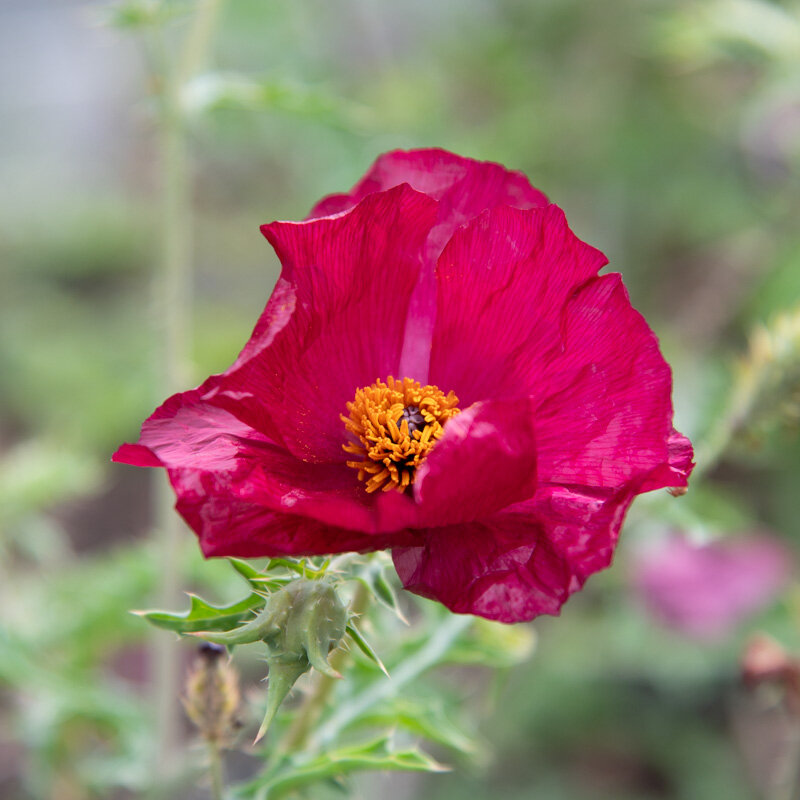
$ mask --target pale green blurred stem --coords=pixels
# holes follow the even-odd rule
[[[758,326],[751,333],[748,351],[739,366],[728,403],[706,436],[698,445],[696,454],[697,466],[692,476],[695,481],[715,466],[737,436],[759,416],[780,415],[781,411],[776,405],[779,400],[793,391],[800,364],[800,306],[795,306],[777,317],[766,327]]]
[[[774,783],[768,795],[768,800],[796,800],[800,794],[800,722],[793,720],[789,724],[785,749],[777,764],[774,779]]]
[[[192,203],[185,124],[181,104],[181,96],[184,85],[202,64],[221,5],[221,0],[200,0],[176,60],[167,59],[161,79],[162,88],[159,142],[161,173],[161,253],[154,300],[155,314],[159,324],[161,381],[158,393],[160,399],[187,386],[192,295]],[[179,715],[179,651],[173,638],[157,633],[153,638],[154,684],[156,777],[161,783],[174,767]],[[161,607],[173,607],[179,600],[177,551],[182,525],[173,508],[174,496],[163,478],[158,486],[155,533],[161,573],[158,599]]]
[[[209,741],[208,745],[209,749],[209,773],[211,784],[211,792],[212,800],[223,800],[224,796],[224,782],[221,752],[218,741]]]
[[[311,742],[316,745],[323,746],[335,740],[342,729],[369,709],[384,701],[397,696],[403,688],[441,660],[462,633],[466,631],[473,622],[473,616],[453,614],[447,617],[418,651],[404,660],[396,669],[391,672],[391,677],[377,681],[345,705],[341,705],[327,721],[312,733]]]
[[[727,406],[706,436],[698,445],[696,455],[697,464],[692,475],[692,480],[697,481],[708,472],[714,468],[752,412],[755,403],[759,394],[760,387],[757,375],[739,381],[734,389]]]

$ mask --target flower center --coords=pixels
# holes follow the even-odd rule
[[[347,403],[348,416],[341,416],[347,430],[354,439],[343,446],[345,451],[360,458],[346,463],[357,470],[359,479],[365,481],[367,492],[396,490],[403,492],[414,482],[416,470],[443,434],[443,427],[448,420],[459,413],[458,399],[452,391],[445,395],[437,386],[421,384],[409,378],[397,380],[390,376],[385,383],[381,379],[369,386],[357,389],[353,401]]]

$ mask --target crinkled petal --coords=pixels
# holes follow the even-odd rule
[[[518,514],[525,514],[536,520],[557,553],[568,563],[571,576],[568,588],[570,593],[578,590],[590,575],[610,565],[626,513],[635,495],[635,490],[628,486],[618,490],[590,487],[540,486],[533,498],[510,509]]]
[[[668,461],[653,471],[639,490],[644,492],[667,487],[679,489],[688,486],[688,479],[695,465],[693,459],[694,455],[693,446],[688,438],[673,428],[667,440],[668,454]]]
[[[488,401],[472,405],[446,424],[443,436],[417,471],[414,494],[419,506],[421,524],[428,526],[446,525],[485,517],[511,504],[531,497],[536,487],[536,452],[533,429],[533,408],[531,398],[518,398],[510,401]]]
[[[274,223],[262,229],[279,254],[284,270],[249,340],[232,367],[223,374],[212,376],[193,393],[196,398],[223,408],[300,457],[315,461],[345,460],[340,415],[358,387],[398,372],[410,298],[417,281],[425,241],[436,215],[436,202],[404,185],[386,192],[372,195],[340,218],[300,223]]]
[[[451,231],[465,220],[476,216],[484,210],[499,205],[507,205],[519,208],[530,208],[547,205],[547,198],[543,193],[533,187],[523,173],[509,170],[497,163],[479,161],[459,156],[441,149],[432,148],[406,151],[398,150],[381,155],[366,174],[349,193],[330,195],[318,203],[310,213],[309,218],[316,218],[340,213],[349,209],[369,194],[407,183],[416,190],[442,202],[439,217],[439,224],[446,224],[452,215]]]
[[[417,594],[441,602],[453,612],[469,613],[504,622],[526,621],[542,614],[556,614],[566,598],[570,578],[566,563],[552,549],[546,537],[527,518],[508,514],[500,514],[485,520],[427,530],[424,543],[415,546],[394,548],[392,552],[395,566],[405,588]]]
[[[440,257],[437,268],[438,302],[430,365],[430,381],[455,392],[465,405],[487,398],[525,395],[542,396],[548,389],[539,379],[546,363],[559,355],[562,347],[560,326],[565,304],[578,287],[595,275],[607,260],[601,252],[580,241],[569,229],[561,209],[552,205],[544,209],[522,211],[505,207],[489,210],[455,233]]]
[[[273,511],[260,504],[241,499],[234,491],[227,475],[196,470],[169,470],[169,477],[178,497],[176,508],[198,536],[205,556],[272,557],[294,555],[313,555],[352,551],[367,552],[394,546],[400,542],[411,542],[415,537],[409,532],[397,532],[377,536],[337,527],[305,516]]]
[[[173,486],[184,507],[184,492],[190,492],[195,521],[201,519],[202,489],[206,486],[214,488],[205,499],[211,516],[219,517],[220,496],[230,501],[232,509],[248,509],[300,515],[325,524],[371,535],[397,531],[417,523],[418,510],[411,498],[396,493],[368,496],[354,470],[341,463],[320,464],[301,460],[247,425],[226,410],[200,400],[195,390],[171,397],[144,423],[138,445],[122,445],[113,457],[114,461],[142,466],[163,466],[181,480],[173,479]],[[330,542],[327,550],[321,545],[317,548],[322,552],[337,552],[336,542]],[[202,538],[205,528],[190,520],[193,528]],[[376,539],[375,549],[383,549],[385,539]]]
[[[671,371],[661,355],[657,339],[640,314],[633,309],[620,276],[613,274],[591,280],[568,301],[562,324],[563,349],[559,356],[550,360],[540,371],[540,383],[548,395],[536,410],[536,426],[540,480],[544,483],[618,488],[630,484],[639,492],[667,485],[684,485],[691,466],[691,446],[686,439],[672,428]]]
[[[394,548],[392,552],[396,568],[406,589],[439,601],[455,612],[474,614],[508,623],[526,621],[543,614],[556,615],[570,595],[581,587],[589,574],[609,565],[624,515],[632,497],[627,493],[596,492],[593,496],[559,488],[544,491],[538,500],[517,504],[485,520],[421,531],[425,538],[419,544]]]
[[[226,410],[202,401],[198,396],[197,389],[171,396],[143,424],[139,441],[136,445],[123,444],[112,457],[112,461],[140,466],[163,466],[169,468],[194,468],[207,471],[230,470],[236,468],[241,458],[255,448],[272,443],[264,436]]]
[[[436,215],[436,202],[403,185],[384,193],[371,195],[346,215],[302,223],[274,223],[261,229],[275,248],[284,268],[281,299],[267,307],[268,322],[260,322],[252,339],[219,390],[237,402],[261,406],[263,416],[272,422],[271,438],[280,440],[297,457],[311,461],[344,461],[341,415],[357,387],[371,384],[379,377],[397,375],[410,297],[417,280],[423,244]]]
[[[362,180],[348,193],[325,198],[311,212],[312,218],[343,212],[371,193],[405,183],[439,201],[437,219],[429,234],[425,251],[425,262],[411,300],[400,366],[401,374],[427,383],[432,338],[437,307],[437,289],[434,267],[443,248],[458,227],[468,222],[486,210],[502,206],[526,209],[547,206],[547,197],[532,186],[523,173],[509,170],[499,164],[464,158],[440,149],[425,149],[408,151],[396,151],[381,155]]]

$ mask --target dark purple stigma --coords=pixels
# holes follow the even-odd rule
[[[409,406],[404,408],[401,417],[398,421],[398,428],[402,425],[403,420],[407,421],[408,425],[409,435],[413,435],[414,431],[422,431],[427,424],[418,406]]]

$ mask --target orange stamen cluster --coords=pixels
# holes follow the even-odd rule
[[[348,465],[358,470],[358,479],[366,481],[366,492],[397,490],[403,492],[414,482],[415,472],[442,435],[445,423],[459,412],[458,399],[452,391],[446,395],[435,385],[424,385],[407,377],[397,381],[390,375],[385,384],[381,379],[369,386],[357,389],[354,400],[347,403],[348,416],[341,417],[354,440],[344,445],[344,451],[359,456],[359,460],[347,461]]]

